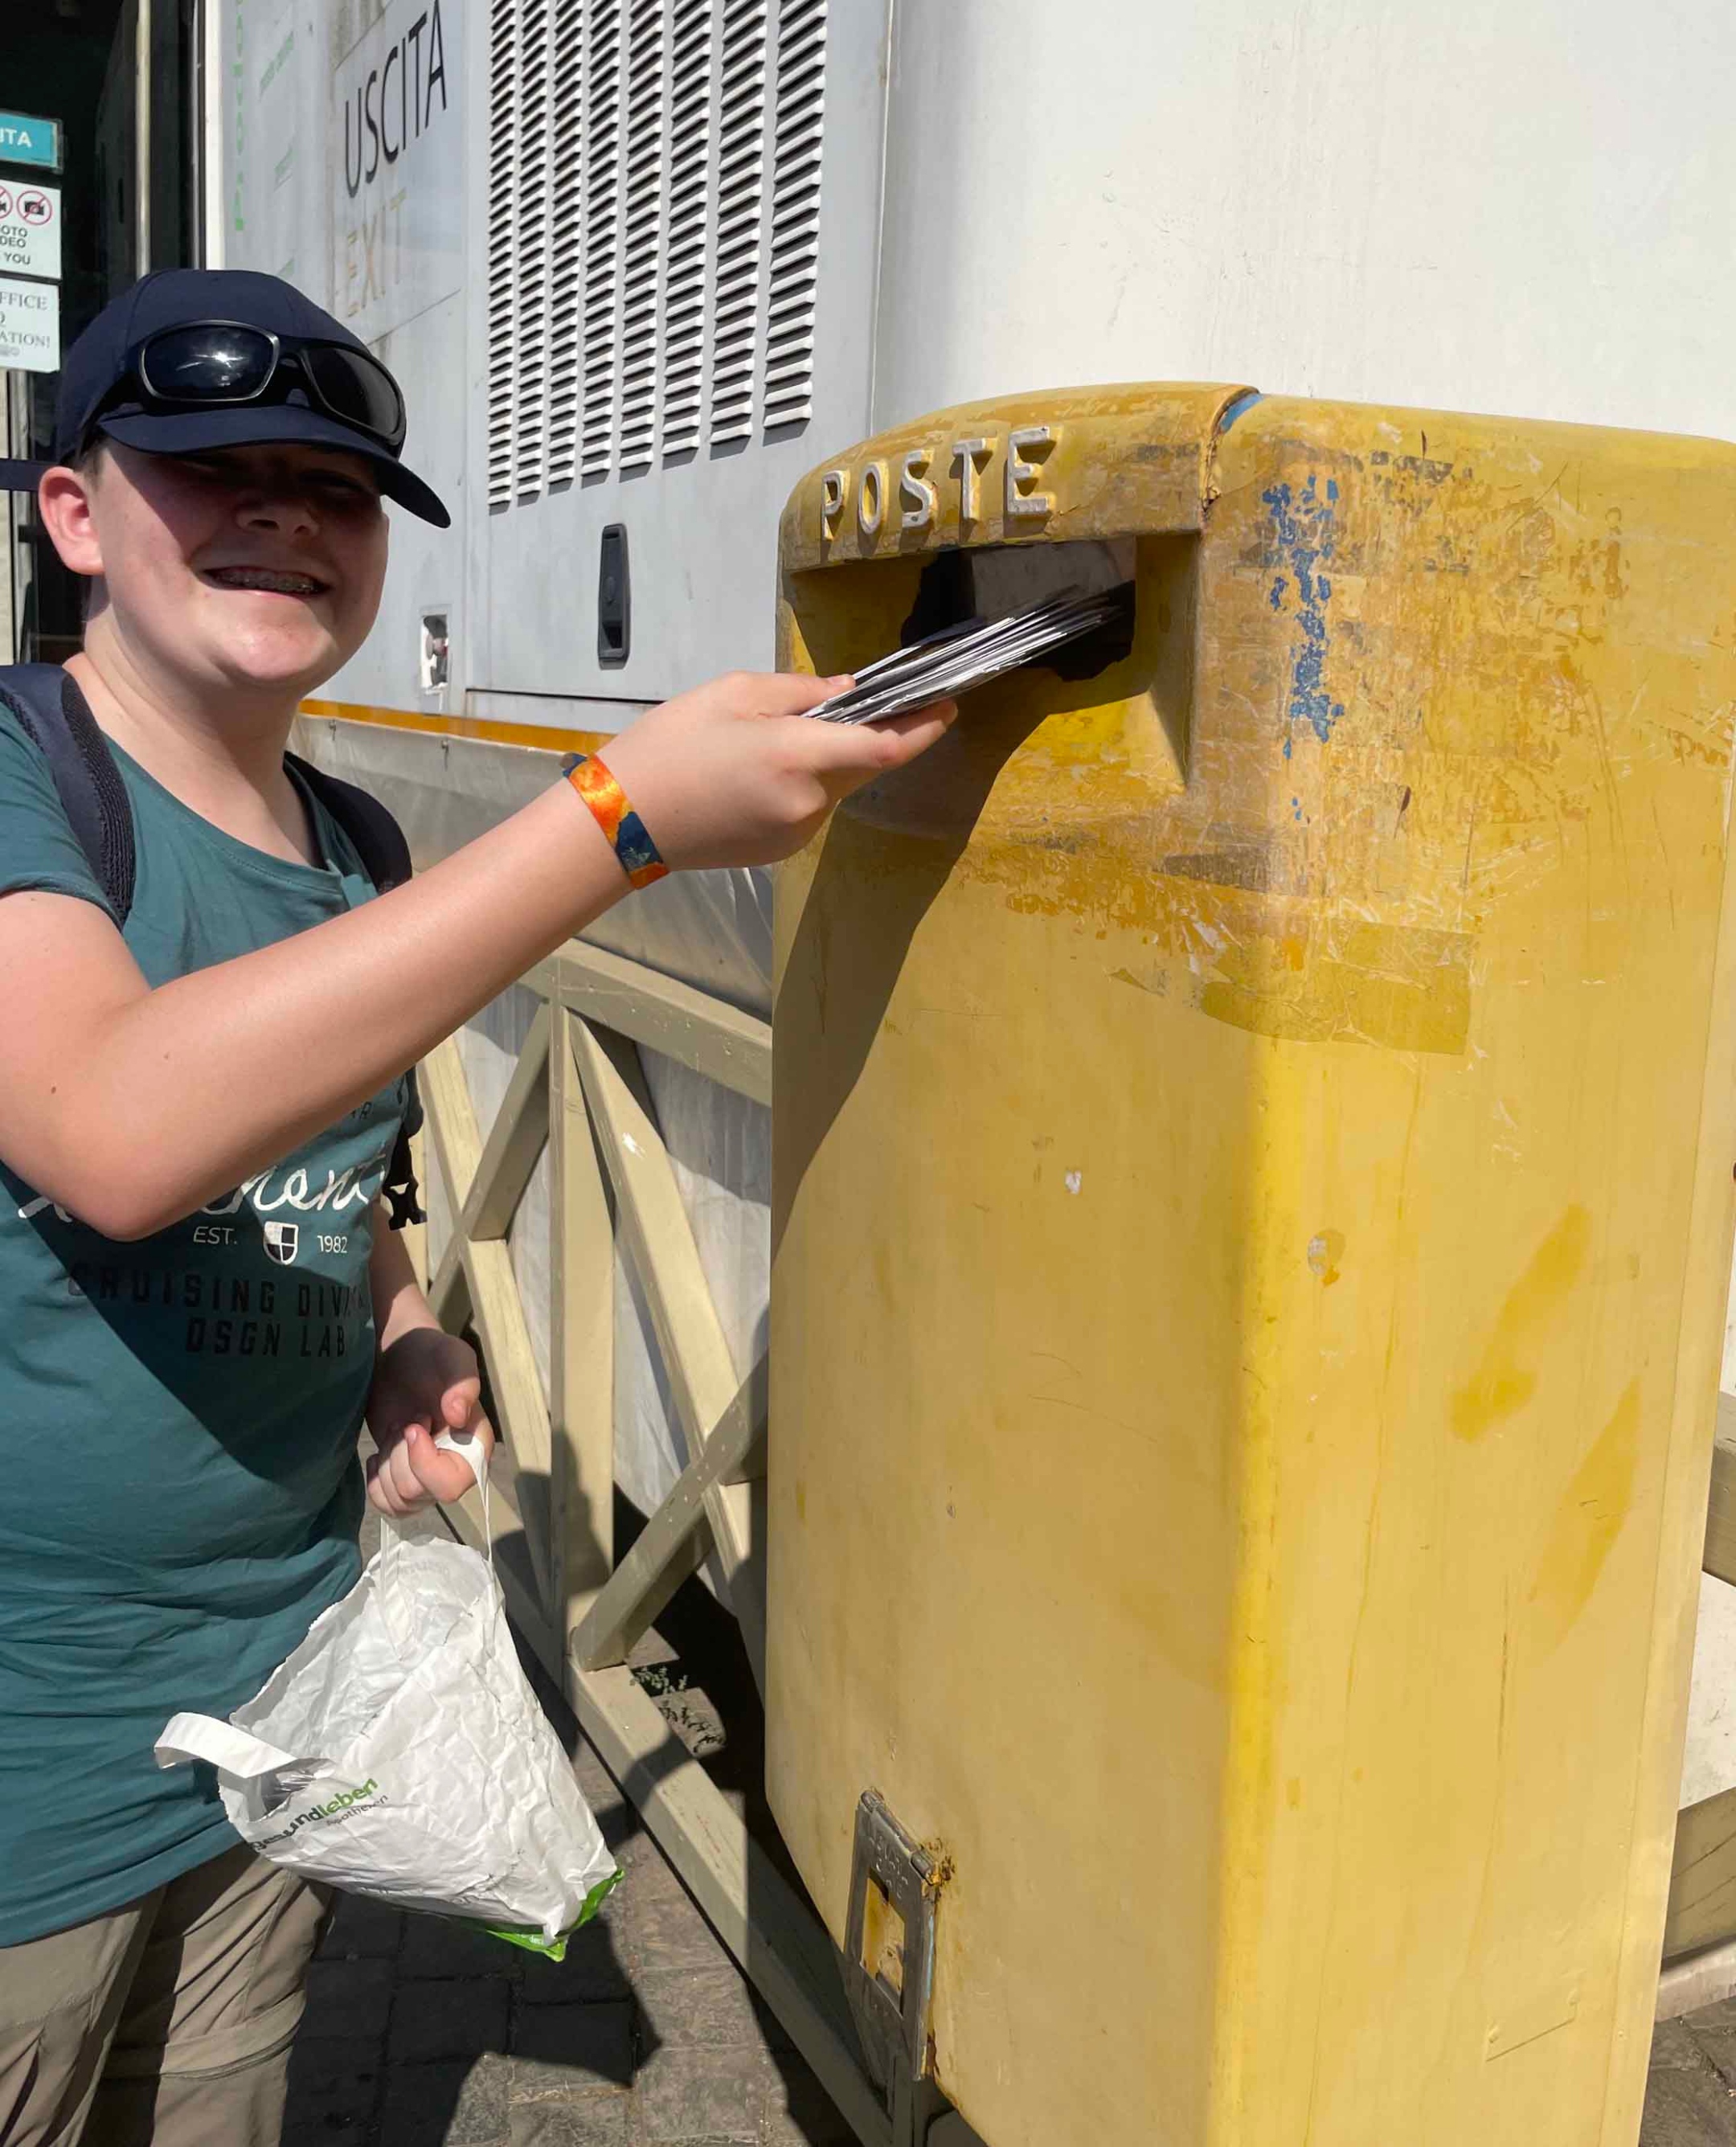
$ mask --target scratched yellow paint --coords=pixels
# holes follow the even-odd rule
[[[856,1800],[869,1786],[951,1862],[940,1914],[933,2029],[939,2077],[992,2147],[1629,2147],[1636,2134],[1668,1876],[1732,1214],[1733,938],[1722,925],[1736,660],[1736,451],[1717,443],[1169,387],[1028,397],[938,415],[852,452],[798,488],[784,518],[782,635],[788,661],[832,672],[894,640],[938,545],[1134,537],[1139,616],[1132,655],[1093,681],[1030,673],[983,690],[934,756],[856,800],[779,882],[768,1707],[773,1799],[804,1878],[842,1940]],[[1043,518],[1004,515],[1008,428],[1048,425]],[[902,526],[900,461],[918,453],[938,494],[928,527]],[[949,443],[983,438],[976,518],[961,523]],[[888,509],[872,531],[855,514],[861,470],[879,462]]]

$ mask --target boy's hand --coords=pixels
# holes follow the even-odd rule
[[[707,683],[651,710],[604,746],[602,754],[672,868],[770,863],[793,853],[812,837],[834,804],[873,778],[914,759],[940,738],[958,713],[949,701],[876,725],[847,725],[812,721],[802,713],[849,685],[850,678],[735,673]]]
[[[379,1450],[367,1464],[368,1501],[381,1513],[400,1519],[435,1503],[455,1500],[473,1487],[477,1476],[463,1456],[435,1448],[434,1439],[444,1430],[468,1434],[480,1445],[479,1459],[486,1469],[495,1438],[480,1405],[480,1378],[475,1354],[468,1344],[433,1327],[418,1326],[409,1329],[378,1354],[366,1412],[369,1429]]]

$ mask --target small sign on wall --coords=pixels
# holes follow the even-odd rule
[[[59,291],[58,285],[21,281],[0,275],[0,367],[36,372],[56,372],[60,363]]]
[[[463,282],[463,0],[388,0],[370,10],[374,20],[333,71],[329,141],[333,312],[362,339],[375,343],[461,288]]]
[[[58,119],[0,110],[0,163],[26,166],[49,172],[60,172],[63,162],[62,130]]]
[[[58,280],[62,274],[61,195],[59,188],[0,176],[0,272]]]

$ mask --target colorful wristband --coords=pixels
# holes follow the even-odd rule
[[[614,776],[598,757],[573,756],[563,764],[565,776],[591,813],[614,852],[632,888],[640,888],[667,875],[668,869],[650,834]]]

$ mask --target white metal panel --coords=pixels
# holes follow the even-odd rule
[[[884,0],[589,0],[583,47],[583,353],[578,481],[557,471],[549,418],[536,420],[551,444],[534,449],[518,438],[528,413],[514,404],[514,485],[508,499],[499,480],[498,403],[483,413],[474,457],[494,510],[470,531],[471,598],[463,682],[477,695],[609,698],[642,705],[731,666],[771,664],[777,518],[793,481],[835,443],[868,429],[883,94]],[[596,603],[600,530],[618,521],[628,530],[632,579],[632,650],[625,666],[605,668],[596,658]],[[478,300],[478,328],[495,381],[508,368]],[[523,48],[524,19],[552,0],[496,0],[515,9],[511,37]],[[523,373],[529,356],[518,322],[510,364]],[[543,213],[558,215],[573,183],[566,175]],[[515,216],[529,197],[514,177]],[[552,310],[537,332],[553,337]]]
[[[549,191],[549,362],[547,474],[549,483],[569,483],[576,474],[582,378],[583,262],[583,135],[584,122],[583,47],[584,0],[555,0],[551,24],[551,64],[553,78]]]
[[[724,0],[718,114],[721,148],[718,182],[716,288],[712,336],[713,374],[709,435],[713,443],[747,438],[751,433],[754,358],[758,338],[764,186],[768,0]]]
[[[730,666],[771,663],[777,517],[791,483],[832,445],[868,429],[888,0],[285,0],[274,9],[224,0],[220,24],[226,258],[286,274],[354,326],[400,374],[411,408],[408,458],[446,498],[458,525],[445,537],[393,510],[394,568],[375,637],[328,690],[335,699],[429,709],[573,705],[618,703],[622,714]],[[633,651],[624,668],[599,666],[595,643],[598,535],[611,521],[626,524],[632,568]],[[453,683],[443,695],[422,693],[416,665],[424,613],[447,616]]]
[[[615,441],[621,183],[619,149],[621,36],[619,0],[590,0],[586,28],[583,90],[585,156],[583,173],[585,264],[583,470],[587,476],[605,476],[612,465]]]
[[[485,486],[485,469],[470,468],[468,410],[487,408],[486,386],[466,360],[473,302],[485,303],[488,288],[471,273],[476,258],[467,235],[472,129],[491,118],[486,77],[472,65],[478,22],[487,19],[483,0],[319,0],[327,26],[323,82],[315,86],[325,127],[323,164],[330,199],[331,260],[326,293],[298,278],[368,343],[402,382],[410,415],[405,458],[448,503],[456,526],[445,533],[392,508],[392,560],[379,620],[366,647],[326,690],[334,700],[438,711],[457,697],[422,693],[417,668],[423,614],[437,611],[448,616],[455,679],[462,685],[465,644],[464,513],[469,483]],[[357,97],[365,133],[369,77],[378,77],[374,95],[383,123],[379,166],[370,180],[373,142],[356,169]]]
[[[548,9],[539,3],[521,9],[516,88],[516,152],[512,167],[518,196],[513,245],[514,309],[509,359],[516,386],[513,496],[532,498],[543,488],[548,440],[547,378],[549,357],[548,287],[550,173]]]
[[[493,0],[489,72],[489,159],[488,208],[487,300],[488,333],[488,498],[490,504],[505,505],[513,498],[518,374],[515,356],[520,267],[514,240],[518,198],[519,8],[517,0]]]
[[[813,334],[818,286],[820,218],[826,98],[826,0],[780,0],[779,10],[765,378],[765,421],[768,426],[800,423],[811,416],[813,384]]]
[[[460,291],[466,272],[460,214],[463,180],[462,118],[465,93],[460,46],[464,0],[389,0],[384,8],[368,7],[353,20],[345,8],[335,10],[328,84],[323,101],[326,135],[323,163],[330,215],[327,304],[352,332],[373,344]],[[318,296],[313,263],[305,262],[294,279]]]
[[[670,94],[668,226],[667,250],[662,436],[665,458],[673,458],[698,447],[703,401],[703,349],[708,229],[714,154],[709,95],[714,21],[711,0],[687,0],[675,13]]]
[[[306,83],[313,73],[314,23],[308,0],[279,0],[276,6],[228,10],[223,19],[229,32],[226,63],[214,78],[222,86],[218,114],[222,128],[223,179],[220,219],[228,265],[260,268],[297,281],[315,266],[305,242],[318,239],[321,224],[308,229],[304,202],[321,152],[317,142],[310,148]]]
[[[663,223],[668,89],[665,72],[666,44],[663,0],[629,0],[626,79],[624,243],[622,321],[622,413],[619,463],[623,472],[648,468],[653,459],[660,352],[664,234]]]

